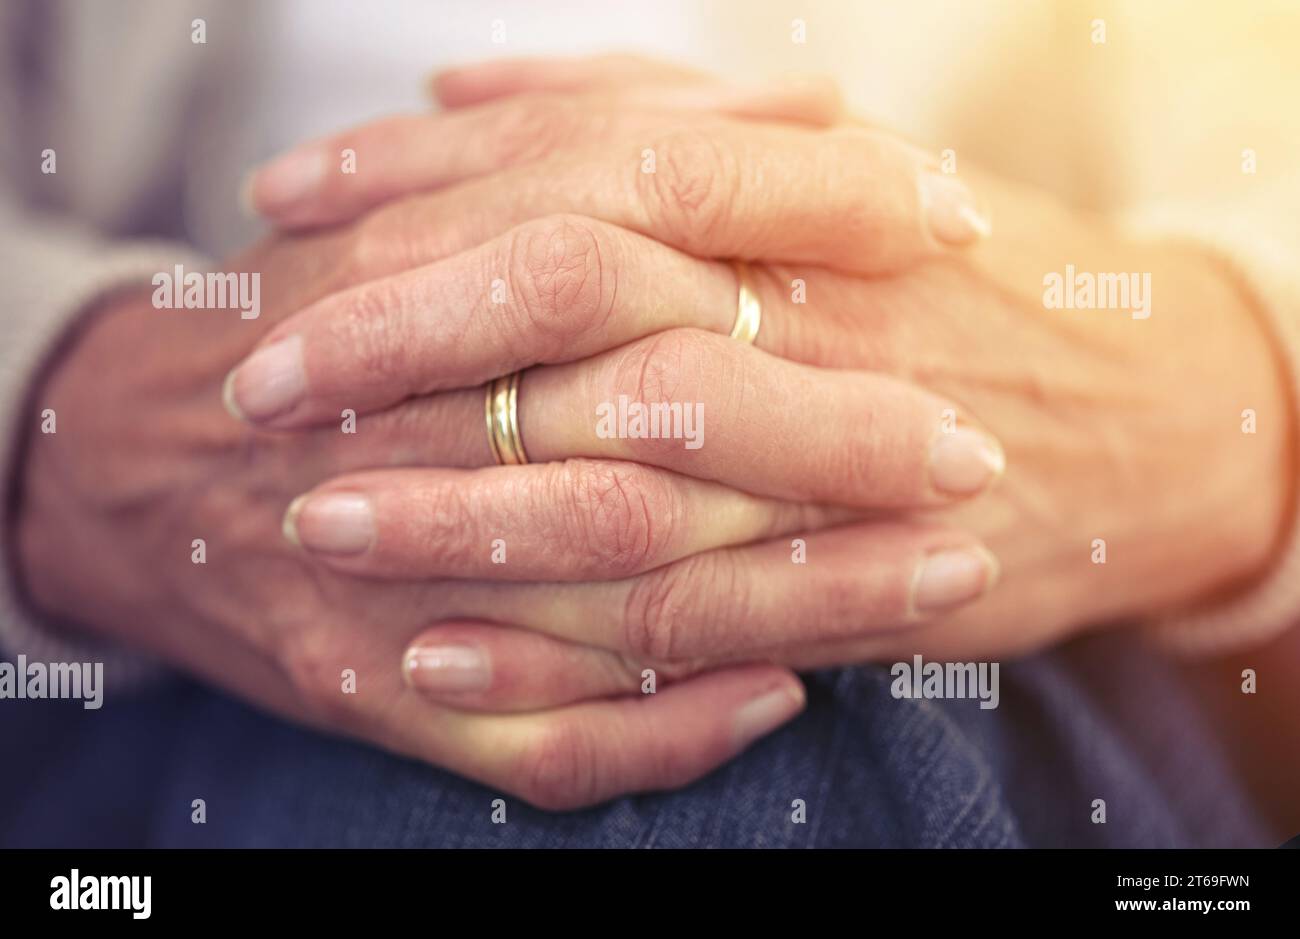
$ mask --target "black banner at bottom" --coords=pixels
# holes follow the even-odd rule
[[[349,922],[375,926],[423,919],[429,928],[487,915],[495,926],[516,917],[537,927],[556,914],[646,918],[646,925],[698,909],[733,924],[782,914],[820,918],[835,908],[857,919],[920,915],[927,926],[947,920],[1016,922],[1046,913],[1065,923],[1080,917],[1180,922],[1194,916],[1226,926],[1256,912],[1292,921],[1300,878],[1300,851],[1018,851],[996,852],[859,851],[523,851],[165,850],[159,851],[34,850],[0,852],[0,910],[7,925],[36,921],[95,928],[100,925],[236,926],[274,922],[336,926]]]

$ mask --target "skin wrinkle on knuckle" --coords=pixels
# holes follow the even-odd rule
[[[473,566],[477,551],[472,547],[473,535],[484,523],[482,508],[469,498],[463,487],[452,482],[438,483],[425,482],[413,491],[403,516],[412,533],[408,543],[418,547],[420,563],[439,573],[461,571]]]
[[[401,326],[403,319],[393,313],[400,307],[392,287],[380,281],[352,291],[340,300],[342,311],[330,321],[338,348],[345,351],[352,363],[348,372],[361,387],[383,387],[391,382],[394,374],[401,371],[409,350],[408,337]]]
[[[573,720],[560,720],[531,739],[519,756],[516,777],[522,782],[521,793],[526,800],[538,808],[556,811],[576,808],[592,803],[600,794],[598,747],[585,727]]]
[[[617,382],[617,393],[628,395],[631,400],[647,404],[680,400],[686,384],[686,376],[702,365],[698,339],[690,330],[676,329],[659,333],[643,341],[636,346]]]
[[[664,234],[670,242],[683,246],[691,253],[707,256],[710,248],[716,246],[737,202],[740,183],[740,172],[737,157],[710,132],[696,129],[675,132],[656,139],[650,147],[657,156],[655,172],[638,174],[639,195],[648,213],[652,234]]]
[[[506,101],[489,119],[491,123],[487,131],[488,165],[506,167],[533,162],[549,155],[585,133],[583,126],[584,114],[578,102],[568,97],[549,93],[529,93]]]
[[[567,543],[583,545],[579,564],[600,576],[622,578],[643,570],[661,556],[668,535],[664,528],[671,525],[675,510],[668,487],[659,482],[653,473],[642,468],[595,461],[573,461],[566,464],[558,479],[560,504],[567,507],[566,518],[571,520]]]
[[[540,355],[550,358],[560,355],[576,336],[602,332],[613,311],[617,274],[607,261],[614,253],[607,244],[602,251],[602,237],[593,224],[576,216],[559,215],[515,228],[504,245],[505,267],[509,279],[510,309],[515,315],[511,330],[514,342],[522,347],[514,351],[534,361]]]
[[[628,651],[635,656],[669,662],[685,658],[681,651],[681,622],[686,610],[691,610],[691,624],[717,624],[723,603],[731,605],[739,581],[734,561],[727,552],[714,551],[700,554],[651,571],[633,581],[623,604],[624,642]],[[692,649],[708,644],[708,639],[698,633],[692,636]]]
[[[427,130],[429,123],[429,115],[420,113],[396,114],[395,115],[378,119],[349,141],[345,139],[339,142],[339,149],[350,147],[360,153],[364,150],[376,153],[393,151],[405,146]]]
[[[905,198],[910,202],[915,201],[915,186],[910,186],[905,196],[890,188],[905,185],[911,174],[900,171],[894,148],[872,132],[858,128],[837,129],[828,134],[836,143],[821,155],[826,171],[822,177],[832,184],[823,202],[827,208],[826,231],[835,232],[836,239],[850,245],[872,245],[875,252],[898,238],[884,200]],[[873,193],[873,198],[844,198],[843,193]]]
[[[712,387],[727,387],[726,382],[741,378],[733,368],[734,350],[721,343],[729,341],[705,331],[675,327],[637,342],[618,353],[612,364],[609,387],[601,392],[599,399],[615,404],[621,396],[648,406],[663,404],[680,404],[684,409],[701,403],[708,409],[711,405],[705,401],[705,389]],[[667,434],[658,436],[628,437],[619,441],[632,459],[673,467],[681,458],[684,441]],[[728,413],[741,395],[728,395],[725,403]]]
[[[825,443],[818,447],[821,456],[814,460],[809,476],[818,480],[817,484],[821,492],[861,493],[865,491],[888,492],[892,485],[889,480],[880,478],[885,468],[879,458],[881,449],[879,416],[874,407],[856,409],[851,433],[838,435],[833,445]],[[806,496],[815,494],[809,485]]]
[[[818,602],[800,613],[807,613],[806,627],[807,634],[821,640],[831,640],[852,637],[864,631],[861,624],[864,601],[864,590],[860,583],[841,575],[824,578],[818,593]],[[903,616],[903,608],[900,604],[896,608]],[[878,578],[873,578],[872,583],[879,583]]]

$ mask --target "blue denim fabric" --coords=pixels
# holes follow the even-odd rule
[[[710,776],[681,791],[624,798],[586,811],[547,815],[506,796],[508,824],[491,824],[491,802],[502,794],[417,763],[288,725],[206,689],[181,680],[132,700],[107,700],[101,712],[84,712],[76,702],[0,702],[0,846],[270,846],[751,847],[1271,846],[1187,695],[1159,661],[1112,640],[1093,639],[1002,669],[1001,702],[996,710],[980,710],[974,700],[932,701],[894,700],[885,667],[834,670],[808,676],[809,706],[804,716]],[[206,800],[207,824],[191,824],[191,801]],[[1095,798],[1106,799],[1107,823],[1090,822]],[[806,802],[806,824],[792,822],[792,801]]]

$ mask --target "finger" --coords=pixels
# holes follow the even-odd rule
[[[979,494],[997,481],[1006,466],[998,441],[968,423],[957,404],[900,379],[877,373],[814,368],[783,360],[720,335],[678,328],[579,362],[532,368],[521,380],[517,399],[518,429],[527,458],[535,464],[584,457],[637,462],[777,499],[830,503],[861,508],[902,508],[940,505]],[[398,406],[382,425],[404,429],[416,442],[405,445],[412,453],[434,451],[441,466],[465,457],[483,466],[496,463],[487,444],[483,392],[457,391]],[[431,430],[427,436],[412,422],[408,408],[423,416]],[[439,444],[449,438],[462,440],[459,444]],[[359,410],[375,403],[364,399]]]
[[[385,578],[472,578],[518,580],[588,580],[626,577],[699,552],[832,523],[852,516],[845,510],[757,498],[730,488],[630,463],[578,460],[525,466],[496,467],[474,472],[445,469],[380,470],[343,475],[295,499],[285,514],[284,535],[328,566],[346,573]]]
[[[541,362],[568,362],[677,326],[697,326],[726,334],[736,317],[737,276],[728,264],[703,262],[642,236],[606,223],[569,215],[531,221],[484,245],[433,264],[352,287],[313,304],[279,324],[264,337],[253,354],[230,373],[228,401],[239,417],[280,428],[337,416],[343,406],[365,413],[419,393],[477,385],[491,378]],[[768,333],[788,299],[771,290]]]
[[[908,521],[853,524],[759,544],[702,553],[624,580],[581,584],[498,584],[490,594],[470,586],[454,596],[458,616],[492,616],[498,621],[649,662],[752,659],[795,644],[839,642],[910,631],[930,617],[975,602],[995,584],[997,561],[974,537],[964,531]]]
[[[699,70],[664,61],[631,54],[609,54],[584,57],[520,57],[498,59],[441,70],[430,79],[430,92],[443,107],[456,108],[532,91],[573,92],[615,87],[632,83],[706,81],[709,77]]]
[[[821,130],[718,119],[566,154],[563,158],[512,168],[438,192],[403,199],[374,211],[365,224],[377,251],[397,252],[403,263],[435,260],[481,243],[528,219],[563,213],[586,215],[640,232],[699,257],[728,257],[810,264],[870,275],[890,273],[954,246],[967,246],[990,232],[971,192],[915,147],[879,130],[850,127]]]
[[[668,119],[642,109],[615,109],[600,101],[557,95],[532,94],[439,114],[411,114],[389,117],[297,146],[251,172],[243,191],[249,208],[283,228],[295,229],[343,222],[397,196],[432,190],[515,166],[528,165],[562,151],[603,139],[625,139],[663,127]],[[344,161],[343,154],[352,154],[350,163]]]
[[[647,681],[642,669],[629,660],[605,650],[559,640],[534,632],[474,620],[439,623],[418,635],[406,650],[402,661],[403,675],[408,685],[432,701],[464,710],[506,712],[554,708],[581,701],[641,692]],[[668,681],[668,676],[653,672],[649,687],[657,692],[659,680]]]
[[[518,425],[524,451],[534,463],[583,456],[640,462],[779,499],[832,503],[861,508],[913,508],[944,504],[982,492],[998,479],[1006,466],[1002,449],[992,437],[962,421],[962,409],[950,401],[900,379],[876,373],[813,368],[781,359],[717,334],[677,328],[579,362],[531,369],[522,379],[518,394]],[[470,427],[472,414],[461,419]]]
[[[791,672],[771,666],[747,666],[706,673],[649,694],[578,704],[559,709],[507,716],[465,713],[438,722],[428,720],[428,702],[416,692],[391,714],[390,746],[515,794],[536,807],[549,810],[575,809],[629,793],[680,788],[709,772],[797,715],[806,702],[801,684]]]
[[[767,87],[745,88],[715,82],[672,85],[638,85],[611,92],[564,95],[531,92],[439,114],[410,114],[386,118],[297,146],[251,172],[241,192],[247,207],[284,228],[303,228],[345,222],[372,207],[399,196],[432,190],[511,167],[537,163],[552,155],[602,141],[645,139],[680,122],[680,112],[709,111],[747,118],[827,125],[840,117],[841,106],[834,83],[813,78],[791,79]]]

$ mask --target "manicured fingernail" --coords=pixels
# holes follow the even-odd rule
[[[248,184],[248,200],[253,209],[262,214],[277,217],[282,216],[317,193],[323,185],[330,163],[326,151],[318,145],[310,144],[289,151],[255,170]]]
[[[967,186],[954,176],[923,169],[920,178],[922,208],[933,236],[938,240],[949,245],[962,246],[990,236],[993,231],[989,219],[978,207],[974,196]]]
[[[951,433],[940,433],[932,445],[930,456],[931,483],[938,491],[955,496],[968,496],[983,491],[1005,471],[1005,456],[999,444],[986,434],[970,428],[960,427]]]
[[[912,589],[912,609],[919,612],[938,610],[973,600],[985,593],[996,581],[998,574],[998,561],[986,548],[978,547],[940,550],[925,557],[917,570]]]
[[[794,683],[764,693],[741,706],[735,714],[733,728],[734,740],[737,748],[743,748],[790,720],[803,709],[805,700],[804,690],[800,684]]]
[[[309,551],[343,555],[363,553],[373,542],[375,528],[373,510],[369,498],[355,493],[336,492],[302,495],[293,501],[286,512],[282,525],[284,536],[293,543]]]
[[[405,653],[403,674],[408,683],[417,690],[435,696],[444,694],[487,690],[491,683],[491,672],[489,660],[485,653],[477,647],[464,645],[443,645],[439,646],[413,646]]]
[[[253,421],[268,420],[291,409],[304,397],[307,385],[302,351],[303,345],[301,336],[291,336],[256,351],[227,376],[223,392],[223,399],[228,410],[238,418]]]

